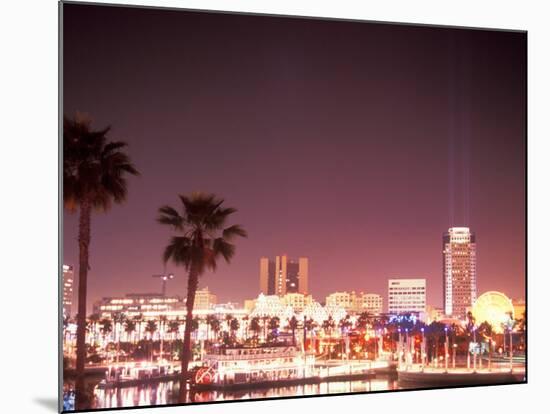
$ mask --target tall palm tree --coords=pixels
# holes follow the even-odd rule
[[[179,195],[182,206],[181,211],[169,206],[164,206],[159,209],[158,222],[171,227],[176,233],[164,250],[163,259],[165,263],[171,260],[177,265],[183,266],[188,272],[185,328],[182,355],[182,364],[180,384],[180,402],[186,402],[187,397],[186,388],[186,381],[188,374],[188,366],[191,356],[191,333],[195,295],[198,287],[199,277],[209,269],[215,271],[220,256],[229,263],[235,252],[235,247],[231,242],[237,237],[246,237],[246,231],[239,225],[225,226],[227,220],[230,215],[236,212],[236,209],[222,206],[224,201],[212,194],[194,193],[189,196]]]
[[[77,339],[76,380],[76,410],[90,408],[84,389],[84,371],[86,355],[85,333],[86,325],[87,282],[89,266],[89,249],[91,237],[91,219],[92,211],[107,211],[113,203],[121,203],[126,199],[127,189],[126,175],[138,175],[138,172],[125,152],[126,143],[119,141],[108,141],[109,127],[98,130],[92,129],[90,121],[77,116],[72,119],[64,116],[63,135],[63,194],[64,208],[71,212],[79,211],[79,226],[78,233],[79,255]]]

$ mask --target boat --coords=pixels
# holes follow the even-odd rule
[[[179,367],[170,365],[157,365],[142,363],[130,364],[118,366],[110,366],[105,372],[105,378],[98,383],[98,388],[103,389],[130,387],[143,384],[147,384],[178,379],[181,371]]]
[[[190,387],[198,391],[209,390],[224,390],[290,386],[300,384],[309,384],[346,379],[360,379],[374,376],[377,370],[388,370],[388,362],[358,361],[346,360],[317,364],[315,354],[302,351],[295,346],[285,345],[221,347],[214,347],[207,351],[202,360],[203,364],[192,371]]]
[[[430,386],[438,387],[468,385],[495,384],[504,384],[525,382],[525,368],[514,368],[514,370],[499,368],[490,370],[486,368],[477,370],[462,368],[450,369],[446,370],[441,368],[420,368],[416,367],[411,369],[398,369],[397,372],[399,382],[404,385],[409,384],[417,386]]]

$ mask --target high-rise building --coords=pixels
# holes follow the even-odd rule
[[[426,308],[426,279],[388,279],[388,312],[391,314],[416,313],[425,312]]]
[[[444,307],[445,315],[462,319],[466,317],[467,313],[473,306],[476,300],[476,243],[475,234],[471,232],[469,228],[465,227],[452,227],[443,236],[443,275],[444,297]]]
[[[74,280],[74,276],[73,267],[68,265],[63,265],[63,317],[68,317],[72,315],[73,293]]]
[[[281,256],[276,256],[275,260],[270,260],[266,257],[260,258],[260,291],[266,295],[284,295],[287,293],[297,293],[308,294],[308,259],[304,257],[299,258],[298,261],[288,259],[286,255]]]

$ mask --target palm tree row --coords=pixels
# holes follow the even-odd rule
[[[125,151],[127,144],[121,141],[109,141],[110,126],[99,130],[92,129],[90,120],[77,115],[73,118],[64,117],[63,130],[63,198],[65,210],[79,213],[78,236],[79,257],[78,272],[78,288],[76,380],[75,391],[77,410],[90,408],[90,403],[84,390],[84,369],[86,357],[86,308],[91,232],[92,212],[105,212],[114,204],[119,204],[125,201],[127,193],[127,177],[140,175]],[[193,318],[192,312],[199,279],[208,269],[214,271],[220,258],[229,263],[235,252],[235,247],[231,242],[237,237],[246,237],[246,231],[238,225],[226,226],[226,221],[237,209],[223,206],[224,200],[210,194],[194,193],[190,196],[179,195],[180,207],[163,206],[159,210],[158,222],[171,228],[173,234],[162,256],[164,263],[171,262],[186,269],[188,275],[185,329],[183,339],[181,389],[180,400],[186,401],[185,385],[190,357],[191,337]]]

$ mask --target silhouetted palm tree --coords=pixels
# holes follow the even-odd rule
[[[258,336],[262,329],[260,322],[260,318],[258,317],[253,317],[250,322],[250,329],[254,334],[256,341],[258,338]]]
[[[240,324],[237,318],[232,318],[229,324],[230,326],[231,336],[233,341],[236,341],[236,333],[240,327]]]
[[[335,326],[335,322],[332,317],[333,316],[329,316],[328,319],[324,320],[322,324],[322,327],[326,334],[327,332],[328,336],[331,336],[332,334],[332,330]]]
[[[136,328],[136,324],[134,320],[130,319],[126,319],[124,323],[124,328],[127,335],[130,339],[129,342],[135,342],[131,340],[134,332],[135,332]]]
[[[298,327],[298,322],[297,318],[293,315],[288,321],[288,328],[291,330],[293,341],[292,343],[294,347],[296,345],[296,341],[295,332]]]
[[[71,212],[79,211],[79,227],[78,231],[79,257],[77,340],[76,381],[76,410],[89,408],[84,388],[84,370],[86,355],[85,333],[86,322],[87,281],[89,266],[89,250],[91,235],[91,218],[92,210],[107,211],[113,203],[121,203],[126,199],[127,189],[126,175],[139,175],[128,155],[123,151],[126,146],[125,142],[109,142],[107,137],[111,127],[93,131],[90,121],[77,117],[71,119],[64,116],[63,145],[63,197],[65,209]]]
[[[121,312],[116,312],[113,316],[115,334],[116,348],[116,360],[117,364],[119,362],[120,344],[120,338],[122,327],[122,325],[125,319],[125,315]]]
[[[220,329],[221,323],[219,319],[214,315],[208,315],[207,320],[207,326],[211,329],[214,334],[214,338],[216,342],[218,339],[218,333]]]
[[[180,402],[186,402],[187,397],[186,388],[186,381],[188,374],[188,365],[190,360],[191,330],[194,302],[200,276],[208,270],[215,270],[220,256],[229,263],[235,252],[235,247],[231,242],[237,237],[246,237],[246,232],[240,225],[225,227],[226,219],[237,210],[229,207],[223,207],[223,200],[211,194],[194,193],[190,196],[179,195],[182,206],[181,211],[169,206],[164,206],[159,209],[158,222],[169,226],[178,234],[173,236],[164,251],[163,258],[165,263],[171,260],[177,265],[183,266],[188,272],[186,310],[186,321],[184,335],[182,355],[182,364],[180,384]]]
[[[153,360],[153,337],[158,328],[156,321],[152,320],[148,320],[145,328],[145,332],[149,333],[150,351],[150,355],[151,363]]]

